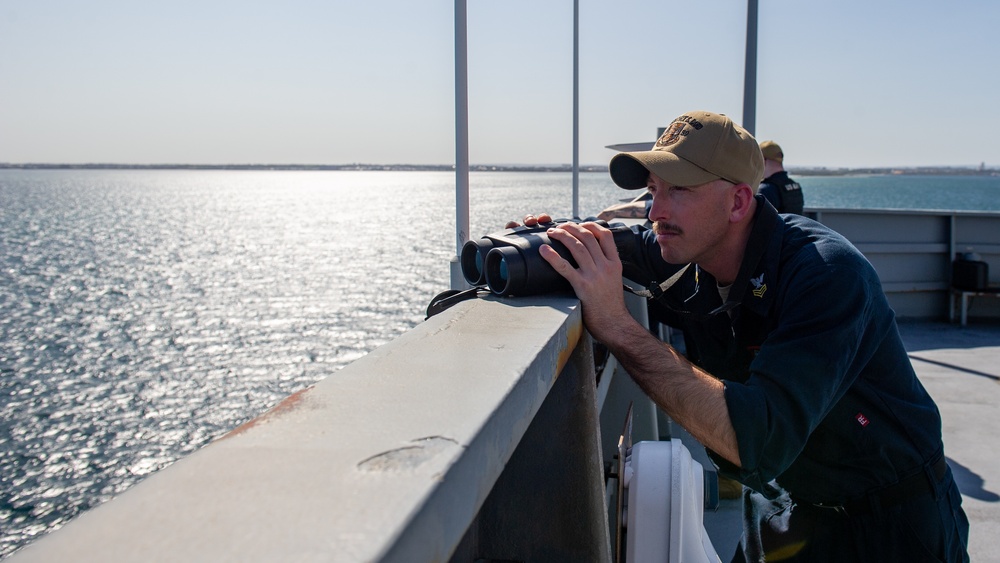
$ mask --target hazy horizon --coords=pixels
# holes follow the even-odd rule
[[[124,0],[0,2],[0,162],[51,163],[445,164],[455,163],[455,22],[453,1],[289,2],[132,3]],[[837,168],[1000,165],[995,131],[1000,129],[1000,77],[987,66],[1000,57],[1000,43],[992,38],[1000,19],[1000,3],[978,0],[809,3],[772,0],[759,4],[756,138],[778,140],[790,166]],[[656,129],[687,110],[706,109],[742,119],[746,2],[739,0],[616,3],[580,0],[579,163],[604,167],[613,154],[606,145],[654,140]],[[572,3],[512,1],[468,4],[469,160],[484,166],[512,163],[529,166],[572,162]]]

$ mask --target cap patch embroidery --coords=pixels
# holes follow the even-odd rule
[[[751,278],[750,281],[754,288],[752,292],[754,296],[758,298],[762,298],[767,289],[767,285],[763,283],[764,274],[762,273],[759,277],[755,278]]]
[[[869,424],[870,420],[860,412],[855,417],[857,421],[862,427],[866,427]]]
[[[682,136],[686,136],[688,133],[685,129],[686,125],[685,123],[675,120],[664,132],[656,142],[656,147],[665,147],[674,144],[679,141]]]

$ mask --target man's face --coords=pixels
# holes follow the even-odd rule
[[[733,206],[734,184],[724,180],[717,180],[702,185],[686,187],[673,185],[651,173],[647,185],[654,198],[649,216],[653,222],[662,257],[670,264],[683,264],[694,262],[704,265],[712,261],[721,247],[721,243],[729,231],[731,213]]]

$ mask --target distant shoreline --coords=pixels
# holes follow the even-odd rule
[[[26,163],[20,164],[0,162],[0,169],[45,170],[200,170],[297,171],[454,171],[454,165],[364,164],[321,165],[297,164],[234,164],[214,165],[192,164],[122,164],[100,163],[69,164],[47,163]],[[814,176],[884,175],[952,175],[975,176],[1000,176],[1000,168],[947,166],[921,167],[878,167],[856,168],[789,167],[788,172],[793,175]],[[470,172],[572,172],[571,165],[470,165]],[[585,165],[580,167],[581,172],[608,172],[607,166]]]

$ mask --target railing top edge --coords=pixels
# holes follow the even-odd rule
[[[415,519],[432,517],[441,529],[440,537],[428,538],[427,555],[443,552],[459,540],[559,374],[556,367],[578,342],[583,330],[577,299],[569,297],[544,297],[504,300],[492,297],[464,302],[428,320],[311,387],[292,396],[270,411],[15,554],[10,561],[201,560],[266,560],[283,559],[376,560]],[[448,512],[428,515],[421,511],[431,497]]]
[[[878,208],[847,208],[825,207],[807,207],[803,210],[805,214],[815,213],[830,214],[858,214],[862,215],[877,214],[919,215],[938,216],[973,217],[983,217],[1000,218],[1000,211],[978,210],[946,210],[924,209]]]

